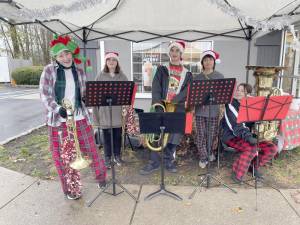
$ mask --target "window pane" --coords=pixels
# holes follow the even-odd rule
[[[142,74],[138,74],[134,73],[133,76],[133,81],[137,83],[141,83],[142,81]]]
[[[133,66],[133,73],[142,73],[142,64],[140,63],[134,63]]]
[[[135,62],[141,62],[142,60],[142,53],[133,53],[132,56],[133,57],[132,61]]]

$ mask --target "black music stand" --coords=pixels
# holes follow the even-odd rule
[[[289,109],[293,97],[291,95],[285,96],[270,96],[270,93],[267,97],[263,96],[253,97],[248,98],[248,97],[241,99],[239,111],[237,119],[237,123],[250,122],[255,122],[255,124],[258,134],[260,133],[259,129],[259,125],[264,121],[273,121],[285,119]],[[258,168],[259,144],[260,140],[257,134],[256,155],[256,168]],[[256,175],[255,177],[256,203],[256,212],[257,210],[257,185],[258,179]],[[271,186],[273,189],[278,190],[278,188]]]
[[[103,190],[101,190],[93,200],[88,203],[89,208],[97,198],[103,193],[112,194],[110,195],[116,196],[125,191],[130,197],[137,201],[137,199],[123,186],[122,186],[120,182],[116,180],[115,175],[114,149],[113,140],[112,115],[112,106],[132,105],[134,101],[136,87],[133,81],[87,81],[86,84],[86,106],[90,107],[95,106],[109,106],[110,116],[110,122],[111,144],[111,150],[112,160],[111,164],[112,174],[112,178]],[[105,192],[111,184],[113,188],[113,193]],[[116,186],[118,186],[123,190],[116,194]]]
[[[211,117],[211,105],[217,105],[229,103],[231,102],[236,82],[236,78],[230,78],[226,79],[201,80],[194,80],[191,85],[189,90],[188,99],[188,106],[204,105],[208,105],[209,109],[209,120]],[[198,188],[201,188],[205,181],[208,189],[210,186],[210,180],[212,179],[227,188],[231,190],[232,192],[237,193],[236,191],[212,175],[210,169],[210,162],[209,158],[207,160],[208,161],[206,173],[205,174],[201,174],[198,176],[204,176],[204,177],[197,187],[192,192],[189,197],[189,199],[193,198]],[[209,129],[208,132],[208,142],[207,153],[208,157],[209,157],[211,153],[212,143],[212,139],[210,130],[212,125],[208,124]]]
[[[140,133],[160,133],[161,135],[160,142],[160,146],[163,146],[163,142],[165,133],[185,133],[185,113],[181,112],[163,113],[154,112],[152,113],[139,113]],[[165,145],[161,151],[161,178],[160,189],[146,196],[144,200],[149,200],[159,195],[165,195],[181,201],[183,199],[176,194],[167,190],[166,191],[164,180],[164,151]]]

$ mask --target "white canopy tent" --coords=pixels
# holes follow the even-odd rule
[[[39,23],[48,29],[55,33],[64,34],[72,33],[84,42],[99,39],[120,39],[137,42],[161,39],[165,40],[170,39],[179,39],[187,41],[192,41],[201,40],[218,36],[233,38],[240,38],[249,39],[254,34],[248,33],[251,27],[235,15],[232,15],[236,10],[247,18],[255,19],[255,21],[280,23],[287,14],[292,22],[300,20],[300,0],[253,0],[249,1],[241,0],[226,0],[222,1],[214,0],[115,0],[49,0],[45,1],[35,0],[17,0],[15,1],[7,0],[5,1],[0,1],[0,18],[5,21],[15,25],[33,23]],[[220,2],[232,8],[232,12],[227,11],[218,4]]]
[[[248,64],[250,57],[250,44],[253,36],[262,33],[252,27],[253,22],[258,24],[268,26],[272,23],[271,29],[282,29],[284,22],[291,24],[300,20],[300,0],[253,0],[249,1],[243,0],[126,0],[49,0],[45,1],[35,0],[0,0],[0,19],[12,25],[20,25],[25,24],[38,23],[54,33],[61,34],[72,34],[83,42],[84,46],[88,41],[97,40],[118,39],[135,42],[150,41],[166,41],[178,39],[190,42],[207,39],[226,38],[231,38],[244,39],[248,41]],[[248,71],[246,81],[248,82]]]

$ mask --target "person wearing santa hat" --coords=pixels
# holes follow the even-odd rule
[[[185,47],[185,43],[182,41],[174,41],[169,44],[168,49],[170,60],[169,64],[162,66],[158,67],[152,83],[152,105],[156,103],[164,104],[165,101],[175,104],[176,108],[175,112],[185,112],[185,103],[188,91],[188,87],[192,80],[192,74],[183,66],[182,62],[182,58]],[[182,136],[182,134],[175,133],[177,134],[170,134],[167,145],[164,151],[165,153],[166,169],[170,172],[176,173],[177,171],[176,165],[174,163],[174,157],[177,145],[179,144]],[[154,171],[159,169],[160,163],[160,157],[158,152],[151,151],[150,158],[150,162],[140,170],[140,174],[145,175],[151,174]],[[156,111],[160,111],[161,107],[155,109]]]
[[[121,152],[122,118],[122,106],[112,106],[112,123],[113,131],[114,155],[115,159],[112,159],[111,144],[110,123],[110,111],[108,106],[102,106],[100,107],[93,107],[94,127],[102,129],[104,141],[105,164],[107,168],[111,168],[111,160],[114,160],[115,163],[120,166],[124,162],[121,158]],[[127,77],[122,71],[120,67],[119,56],[118,52],[107,52],[105,55],[105,64],[104,68],[96,77],[95,81],[128,81]]]
[[[67,116],[67,111],[62,104],[64,99],[69,100],[74,108],[73,118],[74,118],[77,135],[81,151],[89,157],[92,161],[91,166],[95,173],[96,179],[98,182],[98,187],[102,188],[106,186],[106,168],[103,161],[98,154],[94,138],[93,129],[91,125],[91,119],[84,102],[85,92],[85,86],[86,76],[82,69],[78,68],[74,65],[86,61],[85,58],[81,56],[79,47],[75,41],[67,36],[54,36],[54,38],[50,43],[50,53],[54,60],[51,64],[45,66],[41,75],[39,87],[41,99],[46,111],[47,120],[46,123],[48,128],[50,149],[61,183],[63,191],[67,199],[77,199],[81,197],[81,192],[78,188],[77,191],[72,189],[73,184],[70,183],[66,171],[72,170],[67,170],[64,158],[65,153],[64,146],[61,145],[62,141],[59,134],[61,133],[64,141],[68,135],[66,123]]]
[[[208,163],[208,160],[213,161],[215,160],[215,153],[212,151],[210,156],[208,156],[207,149],[208,145],[207,140],[208,142],[208,135],[213,138],[211,139],[214,144],[218,134],[218,129],[220,109],[218,105],[212,105],[211,108],[210,119],[209,116],[209,108],[206,104],[201,106],[196,106],[195,109],[196,127],[197,133],[196,131],[197,136],[196,143],[198,151],[199,159],[199,166],[204,169]],[[220,56],[218,52],[211,50],[207,50],[209,51],[205,51],[201,54],[201,58],[202,72],[194,76],[194,80],[202,80],[221,79],[225,77],[219,72],[215,70],[216,63],[220,63]]]

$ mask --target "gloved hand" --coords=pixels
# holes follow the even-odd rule
[[[247,142],[251,145],[252,145],[252,146],[257,144],[257,139],[251,136],[247,138]]]
[[[59,110],[59,112],[58,112],[61,117],[63,118],[67,118],[67,111],[64,107],[60,107]]]
[[[159,106],[158,106],[156,107],[155,108],[155,112],[161,113],[164,112],[163,108]]]
[[[82,100],[83,103],[87,102],[86,101],[86,97],[84,95],[81,100]]]

